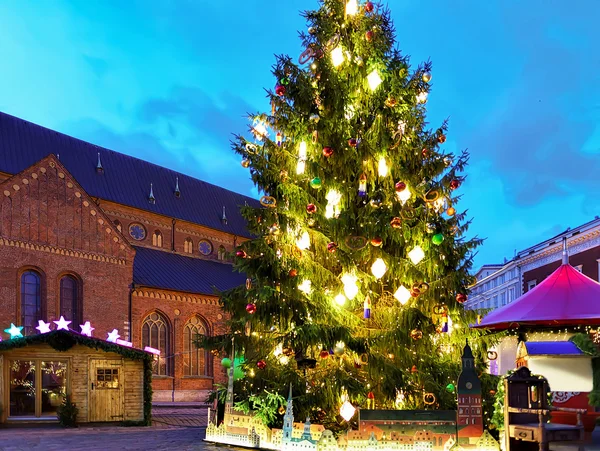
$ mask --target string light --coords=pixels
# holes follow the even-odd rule
[[[325,217],[329,219],[339,216],[340,212],[339,204],[341,200],[341,193],[334,189],[332,189],[327,193],[326,198],[328,202],[325,213]]]
[[[371,272],[378,280],[382,278],[386,272],[387,271],[387,267],[384,260],[381,258],[377,258],[379,259],[376,259],[371,268]]]
[[[347,4],[346,5],[345,12],[347,16],[351,16],[357,14],[358,10],[358,1],[356,0],[348,0]]]
[[[382,82],[382,80],[377,70],[374,70],[369,74],[367,78],[369,86],[372,91],[375,91],[379,86]]]
[[[298,155],[298,160],[296,169],[296,173],[299,175],[304,173],[305,172],[305,168],[307,156],[307,145],[305,141],[302,141],[299,146]]]
[[[340,46],[339,46],[332,50],[331,55],[332,63],[334,67],[339,67],[344,61],[345,60],[343,50]]]
[[[402,305],[405,305],[411,297],[411,293],[410,292],[407,288],[402,285],[395,291],[394,296]]]
[[[387,163],[384,157],[379,158],[378,167],[378,173],[380,177],[386,177],[388,174],[388,168]]]
[[[298,284],[298,289],[304,293],[308,295],[311,293],[312,289],[312,283],[310,280],[306,279],[299,285]]]
[[[353,274],[347,273],[342,276],[342,282],[344,285],[344,292],[347,298],[351,300],[355,298],[359,291],[359,288],[357,284],[357,277]]]
[[[346,297],[342,294],[341,293],[336,296],[335,297],[334,299],[337,304],[341,306],[345,305],[346,301]]]
[[[399,200],[402,204],[403,206],[410,199],[412,194],[408,187],[405,188],[405,189],[401,191],[396,193]]]
[[[424,259],[425,255],[423,249],[419,246],[417,245],[416,247],[411,250],[408,254],[408,256],[412,262],[412,263],[416,265]]]
[[[310,236],[308,232],[304,231],[300,237],[296,240],[296,244],[299,249],[301,250],[305,250],[309,249],[311,244],[310,241]]]

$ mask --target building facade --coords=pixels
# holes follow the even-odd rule
[[[521,275],[519,267],[515,259],[500,265],[485,265],[480,269],[476,275],[476,282],[471,288],[469,297],[465,304],[466,308],[476,310],[485,310],[494,309],[510,303],[521,295]]]
[[[202,400],[215,382],[225,380],[225,372],[213,365],[214,355],[196,347],[194,341],[198,334],[213,335],[224,331],[225,319],[218,303],[218,292],[243,284],[246,277],[233,271],[229,257],[239,243],[250,238],[238,207],[259,204],[255,200],[150,163],[93,145],[0,112],[0,324],[23,326],[23,334],[33,334],[40,320],[48,322],[64,316],[74,331],[90,320],[96,337],[106,338],[108,333],[116,330],[121,339],[140,347],[150,346],[162,351],[155,363],[153,385],[156,400]]]

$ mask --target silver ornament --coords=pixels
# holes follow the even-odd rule
[[[308,29],[308,33],[312,35],[316,34],[316,28],[314,27],[309,27]]]
[[[427,71],[428,72],[424,72],[422,76],[422,79],[425,83],[429,83],[432,77],[431,73]]]

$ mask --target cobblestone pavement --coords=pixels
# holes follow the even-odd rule
[[[153,409],[153,426],[158,428],[181,427],[207,427],[207,408],[170,408],[162,407]]]

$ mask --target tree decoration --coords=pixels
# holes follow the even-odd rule
[[[241,259],[247,258],[247,254],[246,252],[242,250],[238,250],[237,252],[236,250],[236,256],[239,258],[243,258]]]
[[[390,222],[390,226],[393,228],[394,228],[398,229],[402,227],[402,219],[398,217],[394,217]]]
[[[346,297],[342,294],[341,293],[337,295],[336,295],[334,299],[337,305],[341,306],[345,305],[346,301]]]
[[[313,214],[317,212],[317,206],[314,204],[311,203],[307,205],[306,208],[307,213],[312,214]]]
[[[365,39],[369,42],[371,42],[373,40],[374,36],[374,32],[372,30],[368,30],[365,34]]]
[[[277,202],[275,198],[271,196],[262,196],[259,201],[262,206],[269,208],[276,208],[277,204]]]
[[[354,148],[357,147],[358,143],[358,140],[354,138],[350,138],[348,141],[348,144],[349,146]]]
[[[408,254],[408,256],[413,264],[416,265],[422,261],[425,257],[425,254],[423,250],[420,246],[415,246]]]
[[[455,215],[456,213],[456,212],[455,208],[451,207],[450,207],[446,210],[446,214],[451,217]]]
[[[463,293],[458,293],[456,296],[456,301],[460,304],[462,304],[466,302],[467,300],[467,295]]]
[[[359,183],[358,194],[361,197],[365,197],[367,193],[367,179],[366,174],[362,173],[359,179]]]
[[[338,67],[343,63],[345,59],[344,57],[344,53],[342,48],[338,46],[339,47],[337,47],[331,51],[331,55],[332,63],[334,67]]]
[[[249,159],[245,158],[241,161],[241,163],[242,167],[247,168],[249,167],[251,163]]]
[[[448,385],[447,383],[446,390],[450,393],[454,393],[456,388],[454,384],[453,383],[449,383]]]
[[[436,400],[436,398],[434,394],[432,393],[425,393],[423,396],[423,403],[428,406],[431,405],[435,404]]]
[[[442,133],[440,134],[439,134],[438,138],[438,142],[441,143],[445,143],[446,141],[446,135]]]
[[[372,238],[370,242],[372,246],[377,247],[381,247],[383,243],[383,241],[381,237],[374,237],[376,238]]]
[[[374,6],[373,2],[369,1],[367,1],[364,7],[366,12],[369,13],[370,13],[374,10]]]
[[[323,155],[327,158],[331,157],[333,155],[334,151],[332,147],[326,146],[324,146],[322,151]]]
[[[371,296],[367,295],[364,302],[364,318],[366,319],[370,319],[371,315],[371,310],[372,306],[370,297]]]
[[[377,70],[373,70],[367,77],[368,83],[371,90],[374,91],[379,87],[383,80],[382,79],[378,71]]]
[[[291,269],[289,272],[289,276],[292,277],[296,277],[298,275],[298,271],[295,269]]]
[[[322,186],[322,182],[320,178],[318,177],[314,177],[310,182],[310,184],[311,188],[316,189],[320,189]]]
[[[400,303],[400,304],[405,305],[411,297],[412,297],[410,292],[407,288],[402,285],[395,291],[394,296]]]
[[[345,401],[342,405],[340,409],[340,414],[345,421],[348,422],[351,420],[354,415],[356,411],[356,409],[349,401]]]
[[[449,186],[450,186],[451,189],[454,190],[458,189],[460,186],[460,181],[455,179],[451,181]]]
[[[284,415],[286,411],[286,408],[284,406],[280,406],[278,409],[279,416],[280,415]]]
[[[277,146],[281,147],[283,140],[283,136],[281,132],[277,132],[276,135],[276,142]]]
[[[430,72],[429,71],[425,71],[422,76],[422,80],[426,83],[429,83],[431,80],[432,76]]]
[[[276,94],[279,96],[284,96],[286,93],[286,87],[282,85],[277,85],[275,89]]]
[[[379,160],[378,165],[378,173],[380,177],[386,177],[388,174],[389,169],[385,158],[381,157]]]
[[[328,358],[330,354],[329,353],[327,350],[323,350],[320,352],[320,356],[323,360],[324,359]]]
[[[414,340],[419,340],[423,338],[423,333],[421,330],[417,329],[413,329],[410,333],[410,337]]]
[[[497,359],[498,357],[498,353],[495,351],[488,351],[487,356],[488,360],[492,361]]]
[[[353,251],[358,251],[363,249],[367,246],[368,242],[367,238],[366,238],[362,236],[349,236],[345,238],[344,243],[347,247]]]
[[[257,363],[257,367],[261,370],[263,370],[267,367],[267,363],[263,360],[259,360]]]
[[[436,234],[432,236],[432,243],[436,245],[441,245],[444,240],[444,238],[443,234],[439,233]]]
[[[246,310],[249,314],[253,314],[255,313],[257,309],[256,304],[252,303],[248,303],[246,306]]]
[[[299,175],[303,174],[305,170],[306,165],[307,153],[307,145],[305,141],[302,141],[299,146],[298,151],[298,160],[296,168],[296,173]]]
[[[380,258],[377,258],[371,267],[371,271],[377,280],[381,279],[385,274],[387,270],[387,265],[386,265],[384,260]]]
[[[344,286],[344,292],[346,297],[350,300],[354,299],[359,292],[359,288],[357,284],[358,280],[356,276],[350,273],[347,273],[342,276],[341,280]]]
[[[357,14],[358,10],[358,1],[356,0],[348,0],[346,4],[345,11],[346,16],[351,16]]]
[[[395,184],[395,189],[397,193],[400,193],[406,189],[406,183],[400,181]]]

